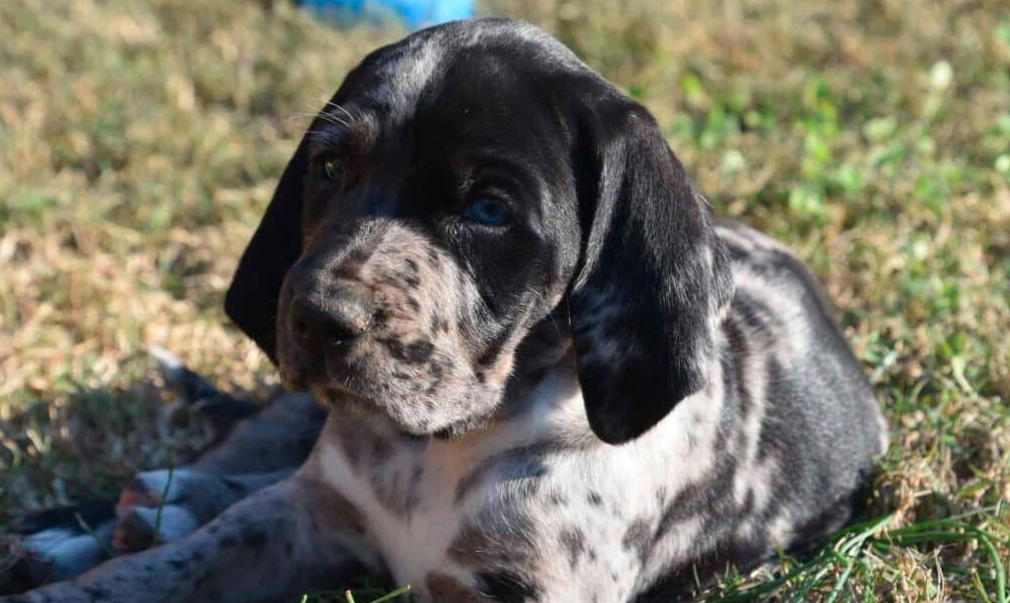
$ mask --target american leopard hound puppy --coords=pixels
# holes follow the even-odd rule
[[[157,504],[164,504],[161,546],[115,559],[73,578],[2,602],[239,602],[283,600],[310,589],[335,587],[367,571],[407,585],[420,603],[664,601],[732,564],[746,569],[776,553],[817,542],[848,520],[855,495],[886,443],[885,424],[863,372],[831,319],[812,276],[784,247],[744,226],[715,222],[647,110],[618,91],[550,36],[527,24],[483,18],[428,28],[370,54],[347,77],[300,144],[237,270],[226,300],[227,313],[275,361],[288,390],[305,391],[330,410],[317,442],[296,472],[293,466],[315,438],[319,417],[308,395],[283,394],[263,416],[240,425],[223,446],[179,474],[169,489],[164,473],[145,474],[124,494],[113,541],[123,550]],[[69,575],[91,564],[86,560],[63,571]]]

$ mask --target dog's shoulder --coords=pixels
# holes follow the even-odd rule
[[[887,447],[887,429],[874,393],[860,363],[835,320],[836,312],[811,270],[783,244],[741,223],[724,220],[717,222],[716,232],[729,251],[736,291],[721,325],[724,361],[730,372],[735,372],[742,391],[753,390],[767,417],[761,429],[765,453],[773,449],[791,459],[784,467],[798,499],[807,498],[810,510],[816,509],[820,496],[832,491],[848,492],[872,466],[872,459]],[[823,433],[852,434],[849,438],[826,437]],[[830,485],[822,476],[832,474]]]

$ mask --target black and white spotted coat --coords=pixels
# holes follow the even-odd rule
[[[344,584],[366,572],[406,585],[422,603],[666,601],[729,567],[752,568],[781,550],[814,546],[851,517],[854,500],[886,444],[886,426],[867,380],[839,332],[811,274],[783,246],[740,224],[715,222],[646,110],[623,95],[548,35],[525,23],[488,18],[430,28],[369,55],[347,78],[302,141],[237,271],[226,305],[229,315],[274,359],[288,388],[307,391],[329,411],[325,423],[305,394],[282,394],[269,410],[276,419],[249,418],[211,454],[180,471],[171,485],[164,473],[145,474],[123,494],[113,544],[126,550],[153,506],[165,506],[162,546],[118,558],[74,579],[0,601],[269,601]],[[94,563],[54,553],[63,579]]]

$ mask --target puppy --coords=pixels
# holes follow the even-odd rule
[[[813,277],[784,247],[744,226],[714,222],[703,196],[693,187],[648,111],[601,78],[561,44],[528,23],[483,18],[426,29],[370,54],[348,76],[301,141],[239,266],[225,303],[228,314],[274,360],[288,389],[308,392],[330,411],[314,448],[298,471],[242,492],[246,497],[195,531],[156,548],[117,559],[75,578],[3,602],[274,601],[313,589],[338,587],[367,571],[411,588],[416,601],[441,603],[669,600],[728,567],[753,568],[777,551],[816,544],[849,519],[854,496],[886,445],[886,427],[867,380],[829,315]],[[255,439],[245,436],[224,447],[255,451]]]

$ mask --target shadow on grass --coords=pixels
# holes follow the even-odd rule
[[[162,385],[150,378],[128,387],[69,388],[54,402],[36,399],[9,401],[9,418],[0,422],[0,462],[5,476],[0,488],[0,533],[9,531],[18,517],[30,512],[90,500],[115,497],[123,483],[139,471],[188,461],[212,440],[213,433],[205,418],[180,401]]]

